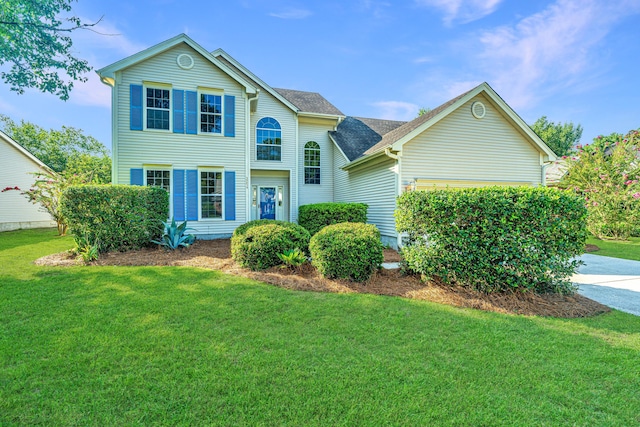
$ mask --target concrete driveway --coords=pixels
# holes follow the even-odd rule
[[[640,261],[627,260],[588,254],[579,257],[585,264],[578,269],[578,273],[572,277],[572,282],[579,285],[578,293],[615,309],[640,316]]]

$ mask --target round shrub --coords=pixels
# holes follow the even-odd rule
[[[363,203],[345,203],[327,202],[322,203],[303,205],[299,207],[298,223],[309,231],[312,236],[326,226],[338,223],[349,222],[366,223],[368,205]]]
[[[260,220],[250,222],[239,227],[235,230],[231,240],[232,257],[240,266],[254,270],[263,270],[283,263],[277,255],[297,248],[307,253],[310,236],[307,230],[297,224],[280,221],[266,220]]]
[[[380,234],[376,226],[371,224],[353,223],[346,222],[327,226],[322,229],[311,238],[309,247],[312,259],[312,263],[322,275],[328,278],[342,278],[360,282],[366,281],[379,267],[383,260],[383,246],[380,240]]]
[[[268,224],[276,224],[281,225],[285,227],[294,223],[291,223],[279,220],[263,219],[259,219],[257,220],[253,220],[239,226],[235,229],[233,235],[242,234],[246,233],[247,230],[254,227],[263,225]]]

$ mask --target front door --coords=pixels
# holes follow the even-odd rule
[[[259,187],[259,219],[276,219],[276,187]]]

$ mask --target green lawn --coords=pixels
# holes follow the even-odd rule
[[[0,232],[0,426],[15,425],[313,425],[600,426],[640,425],[640,318],[617,311],[591,319],[566,320],[504,315],[398,298],[369,295],[295,292],[208,270],[178,267],[96,267],[48,268],[32,266],[32,259],[71,247],[70,239],[56,237],[53,231]]]
[[[632,238],[628,241],[622,241],[602,240],[592,237],[587,240],[587,244],[593,244],[599,247],[600,250],[592,253],[592,254],[640,261],[640,237]]]

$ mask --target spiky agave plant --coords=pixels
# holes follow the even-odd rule
[[[164,228],[164,232],[161,240],[152,240],[152,242],[171,250],[174,250],[180,247],[189,247],[195,240],[195,236],[192,234],[184,234],[193,229],[187,228],[187,222],[185,221],[179,225],[176,222],[173,218],[171,222],[163,222]]]

